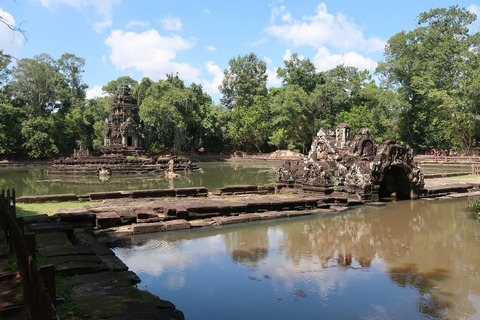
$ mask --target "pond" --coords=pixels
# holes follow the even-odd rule
[[[480,318],[480,223],[474,220],[466,209],[469,200],[443,200],[437,201],[418,200],[393,202],[381,208],[364,206],[342,213],[251,223],[235,226],[135,236],[129,246],[114,248],[115,253],[143,280],[138,286],[174,303],[183,312],[187,320],[200,319],[475,319]]]
[[[275,169],[280,166],[282,162],[270,161],[250,162],[201,162],[197,165],[204,170],[181,175],[173,179],[167,179],[163,173],[114,175],[108,181],[101,181],[97,176],[79,175],[45,175],[44,168],[0,168],[0,185],[5,188],[15,187],[17,196],[72,193],[80,195],[90,192],[147,189],[161,189],[191,187],[206,187],[210,192],[226,185],[247,184],[261,185],[267,183],[274,182],[276,178]]]

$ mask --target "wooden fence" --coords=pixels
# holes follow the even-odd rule
[[[36,247],[34,234],[24,234],[23,222],[23,218],[16,218],[15,197],[15,190],[7,190],[6,195],[3,189],[0,195],[0,226],[3,230],[8,243],[10,246],[10,252],[15,255],[22,280],[23,285],[24,301],[29,308],[32,319],[44,320],[58,319],[57,313],[54,303],[56,295],[54,270],[54,266],[50,265],[41,268],[37,268],[35,260]]]

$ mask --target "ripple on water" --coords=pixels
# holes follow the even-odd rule
[[[155,239],[149,239],[149,240],[139,243],[131,249],[134,251],[141,251],[154,250],[159,250],[159,254],[160,253],[167,251],[170,247],[170,245],[166,241]]]

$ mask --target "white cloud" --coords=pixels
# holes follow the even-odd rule
[[[268,81],[267,86],[271,87],[280,86],[282,82],[282,80],[277,77],[277,68],[274,64],[272,59],[269,57],[264,57],[263,60],[267,65],[266,73],[268,78],[267,77]]]
[[[210,96],[214,99],[220,95],[219,89],[218,88],[222,82],[224,76],[223,72],[220,67],[213,62],[211,61],[210,61],[205,63],[205,68],[210,75],[212,76],[212,80],[211,81],[205,80],[202,81],[202,86],[206,92],[208,92]]]
[[[183,26],[181,21],[179,18],[175,18],[171,17],[169,18],[165,18],[160,20],[160,22],[162,26],[163,29],[167,31],[181,31]]]
[[[206,49],[209,51],[217,51],[217,48],[215,46],[211,45],[207,45]]]
[[[153,29],[141,33],[131,32],[126,32],[122,30],[113,30],[104,42],[111,48],[110,60],[116,68],[123,71],[127,69],[132,69],[155,80],[163,78],[166,74],[173,73],[178,73],[182,79],[189,81],[198,81],[200,70],[186,63],[175,62],[175,59],[178,51],[190,50],[194,45],[195,41],[191,39],[185,39],[177,35],[163,36]]]
[[[470,28],[472,32],[476,32],[480,31],[480,6],[471,4],[468,8],[468,10],[476,15],[477,17],[476,21],[472,23],[471,28]]]
[[[0,47],[5,54],[17,55],[21,48],[23,44],[25,39],[22,33],[17,31],[11,30],[5,23],[0,23]],[[14,27],[18,27],[14,18],[10,13],[5,11],[0,7],[0,16],[3,20],[5,22]]]
[[[44,6],[50,9],[50,10],[54,10],[58,7],[62,5],[72,7],[79,11],[90,12],[90,8],[93,8],[95,14],[100,17],[101,21],[94,23],[95,31],[99,32],[103,31],[106,27],[111,26],[112,14],[112,10],[113,6],[121,4],[121,0],[35,0],[40,2]]]
[[[96,85],[91,88],[88,88],[86,92],[86,98],[89,99],[93,99],[93,98],[106,96],[106,93],[103,91],[101,86]]]
[[[149,26],[149,22],[147,21],[143,21],[131,20],[133,21],[129,21],[125,28],[128,29],[133,28],[138,26],[139,27],[147,27]]]
[[[325,71],[333,68],[341,64],[356,67],[360,70],[364,70],[366,69],[372,72],[374,71],[378,63],[372,59],[363,56],[353,51],[350,51],[343,54],[332,54],[327,48],[323,47],[317,50],[317,52],[312,61],[316,67],[318,71]]]
[[[271,25],[265,29],[266,33],[271,36],[276,37],[288,43],[298,46],[306,45],[314,48],[318,48],[326,45],[344,50],[352,48],[359,48],[371,51],[379,51],[383,50],[385,42],[378,38],[365,38],[363,33],[360,27],[356,25],[354,21],[341,13],[335,15],[327,11],[327,7],[325,3],[320,3],[317,7],[314,16],[304,16],[300,19],[294,19],[284,6],[279,8],[275,7],[272,10]],[[280,22],[276,22],[276,17],[280,17]]]
[[[112,20],[107,18],[107,19],[104,20],[99,22],[94,23],[94,28],[97,33],[100,33],[107,28],[112,26]]]
[[[98,14],[104,17],[110,17],[112,12],[112,6],[121,4],[121,0],[100,0],[102,1],[94,0],[38,0],[42,5],[50,9],[54,9],[59,6],[63,5],[72,7],[78,10],[84,10],[90,7],[94,8]]]

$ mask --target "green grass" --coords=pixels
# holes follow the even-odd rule
[[[22,217],[38,215],[42,214],[46,214],[50,216],[60,212],[65,211],[82,208],[86,207],[93,204],[99,203],[99,201],[71,201],[69,202],[59,202],[37,203],[16,203],[17,217]]]
[[[480,201],[475,201],[469,200],[468,208],[472,210],[472,214],[473,218],[480,222]]]

